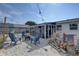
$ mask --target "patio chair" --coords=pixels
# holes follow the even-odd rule
[[[15,36],[14,33],[9,33],[9,36],[11,40],[11,44],[13,41],[15,46],[17,42],[17,40]]]
[[[35,39],[35,36],[30,36],[30,42],[33,43]]]
[[[22,33],[22,37],[24,40],[22,41],[26,41],[28,37],[29,40],[29,37],[26,32],[23,31]]]
[[[38,36],[36,36],[34,42],[35,46],[38,42],[40,45],[40,39],[39,41],[40,37]]]
[[[25,37],[25,32],[23,30],[22,34],[22,38]]]

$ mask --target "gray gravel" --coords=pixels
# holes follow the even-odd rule
[[[19,43],[15,46],[9,47],[6,49],[4,49],[4,48],[0,50],[0,56],[60,56],[60,55],[57,50],[48,45],[47,46],[47,41],[43,39],[41,39],[40,44],[41,45],[36,46],[32,44],[28,41],[29,42],[17,42]],[[9,39],[10,38],[7,38],[8,41],[5,42],[10,42]]]

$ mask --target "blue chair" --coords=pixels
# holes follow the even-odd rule
[[[25,37],[25,32],[23,30],[22,35],[22,37]]]
[[[12,43],[13,41],[15,46],[17,42],[15,35],[13,34],[15,33],[9,33],[9,36],[11,40]]]
[[[38,42],[40,45],[40,39],[39,41],[40,37],[41,36],[36,36],[35,40],[34,41],[35,46]]]
[[[31,44],[32,43],[33,43],[35,39],[34,35],[33,37],[30,37]]]

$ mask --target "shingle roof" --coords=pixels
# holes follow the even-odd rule
[[[58,23],[64,23],[75,22],[79,22],[79,18],[73,18],[75,19],[70,19],[59,21],[55,22]]]
[[[79,22],[79,18],[73,18],[75,19],[70,19],[58,21],[54,22],[50,22],[42,23],[40,24],[53,24],[60,23],[64,23],[75,22]]]

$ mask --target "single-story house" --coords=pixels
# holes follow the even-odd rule
[[[74,42],[76,44],[78,42],[79,38],[79,18],[74,18],[76,19],[70,19],[56,22],[56,32],[59,33],[61,39],[62,39],[66,41],[67,40],[71,42]],[[66,35],[66,37],[64,39],[63,36]]]
[[[28,28],[30,27],[27,25],[16,24],[6,23],[5,27],[3,23],[0,23],[0,33],[2,33],[4,31],[8,32],[13,31],[15,31],[17,33],[22,33],[20,32],[30,30]],[[5,28],[5,29],[4,30],[4,28]]]
[[[74,18],[76,19],[71,19],[59,21],[55,22],[51,22],[39,24],[36,25],[31,27],[32,28],[32,32],[35,33],[35,31],[38,35],[38,32],[41,36],[41,37],[46,39],[52,37],[52,36],[54,33],[58,33],[60,37],[60,38],[64,40],[64,34],[65,35],[68,37],[65,37],[65,41],[67,38],[67,40],[72,39],[69,41],[77,42],[79,39],[79,18]]]

